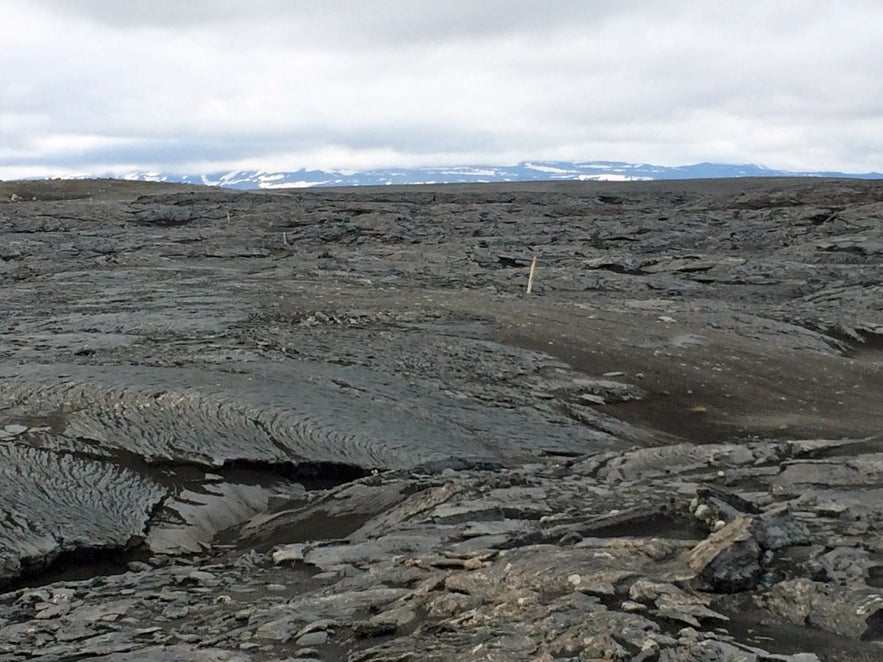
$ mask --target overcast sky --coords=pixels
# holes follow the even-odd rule
[[[457,164],[505,164],[528,160],[622,160],[674,165],[713,161],[802,170],[883,171],[883,1],[743,0],[737,2],[678,0],[0,0],[0,179],[155,170],[174,173],[200,173],[242,168],[281,170],[308,168],[355,170],[370,167]]]

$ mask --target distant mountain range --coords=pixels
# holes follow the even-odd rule
[[[770,169],[751,164],[741,165],[706,163],[674,167],[607,161],[568,162],[525,162],[508,166],[458,166],[423,168],[393,168],[359,171],[333,171],[311,170],[282,171],[248,170],[196,175],[176,175],[148,172],[137,172],[125,175],[123,179],[143,181],[159,181],[208,185],[239,189],[260,189],[351,186],[505,182],[563,180],[580,181],[628,181],[746,177],[812,177],[883,178],[881,173],[852,174],[837,172],[800,172]]]

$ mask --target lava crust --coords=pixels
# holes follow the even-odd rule
[[[748,179],[665,182],[465,185],[243,192],[107,180],[0,183],[0,591],[0,661],[77,659],[202,661],[346,660],[350,662],[567,660],[844,662],[883,659],[883,183],[869,180]],[[525,291],[534,257],[533,292]]]

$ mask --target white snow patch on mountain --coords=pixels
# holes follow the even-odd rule
[[[542,172],[557,174],[569,174],[573,173],[573,170],[557,167],[545,165],[540,165],[529,163],[525,163],[523,167]]]
[[[129,181],[138,181],[161,182],[167,181],[169,179],[157,172],[137,172],[131,173],[122,176],[123,179]]]
[[[609,181],[613,182],[618,181],[649,181],[653,179],[649,177],[638,177],[614,173],[606,173],[594,175],[581,174],[577,177],[581,181]]]
[[[494,176],[497,174],[497,170],[491,169],[485,169],[467,168],[462,168],[439,170],[439,174],[456,175],[481,176]]]
[[[299,181],[295,181],[275,183],[271,181],[260,181],[259,186],[262,189],[277,189],[300,188],[306,188],[325,185],[329,183],[329,180],[319,181],[307,181],[301,180]]]

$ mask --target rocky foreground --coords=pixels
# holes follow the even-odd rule
[[[108,181],[0,183],[0,660],[262,661],[271,660],[425,661],[612,660],[687,662],[882,660],[883,645],[883,182],[796,179],[421,187],[251,193]],[[532,257],[538,258],[533,293],[524,293]]]

